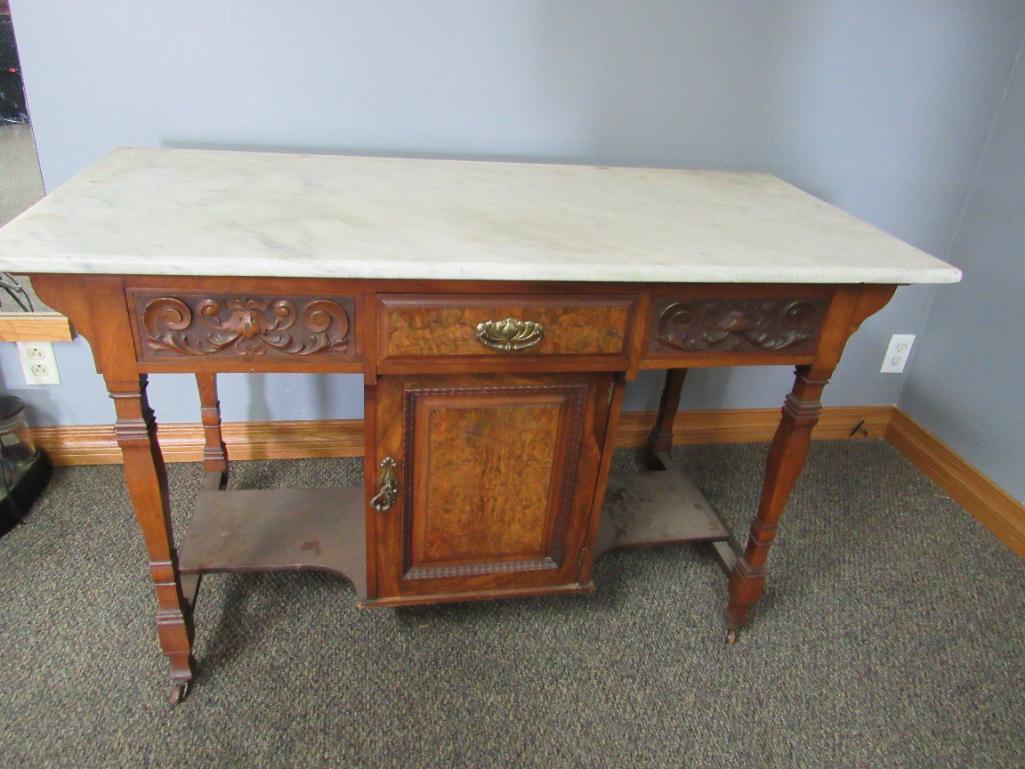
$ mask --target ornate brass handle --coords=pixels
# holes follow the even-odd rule
[[[476,327],[476,335],[483,344],[491,348],[503,351],[513,351],[525,349],[536,345],[542,341],[544,329],[542,324],[534,321],[524,321],[509,317],[503,320],[492,320],[479,323]]]
[[[386,457],[380,462],[379,488],[378,493],[371,499],[370,504],[375,511],[382,512],[389,510],[394,503],[398,495],[398,483],[396,471],[396,461],[390,457]]]

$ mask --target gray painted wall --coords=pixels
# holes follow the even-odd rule
[[[957,290],[941,292],[934,303],[917,357],[901,397],[900,406],[1021,501],[1025,502],[1025,233],[1025,54],[1020,54],[988,146],[984,154],[954,242],[951,259],[965,270],[965,279]]]
[[[1025,27],[1025,4],[1020,1],[822,0],[650,0],[646,2],[542,0],[403,2],[313,0],[285,5],[269,0],[142,3],[125,0],[13,0],[13,11],[46,186],[52,189],[116,145],[192,145],[524,159],[758,170],[777,175],[932,253],[944,256]],[[359,417],[360,383],[351,377],[226,377],[222,390],[226,419]],[[935,290],[908,287],[854,338],[826,396],[831,404],[896,403],[904,377],[876,373],[891,332],[920,333]],[[105,423],[113,419],[82,339],[58,349],[63,386],[25,389],[11,349],[0,349],[3,386],[25,398],[37,423]],[[688,408],[778,406],[792,378],[786,368],[696,372],[683,395]],[[198,403],[187,377],[154,378],[154,405],[164,421],[196,420]],[[653,408],[657,401],[657,374],[629,388],[627,409]]]

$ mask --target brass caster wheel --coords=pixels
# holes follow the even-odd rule
[[[728,645],[734,645],[737,640],[737,632],[735,628],[731,628],[727,630],[725,638],[725,643]]]
[[[187,682],[173,685],[169,698],[169,704],[173,706],[182,702],[188,693],[189,685]]]

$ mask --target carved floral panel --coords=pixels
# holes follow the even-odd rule
[[[667,299],[656,302],[650,349],[654,352],[720,352],[789,351],[797,353],[811,353],[814,349],[829,301],[825,298],[785,299]]]
[[[151,359],[172,356],[237,357],[247,359],[287,358],[324,355],[350,357],[354,350],[352,326],[353,300],[347,297],[174,294],[137,293],[134,297],[135,317],[142,357]]]

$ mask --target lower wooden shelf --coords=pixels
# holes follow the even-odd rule
[[[362,488],[277,489],[226,491],[217,489],[215,482],[201,491],[179,552],[179,568],[188,602],[194,602],[199,575],[206,573],[287,570],[318,570],[340,575],[351,582],[360,601],[366,602],[366,560],[364,522],[364,492]],[[701,491],[687,476],[672,466],[664,455],[658,454],[662,468],[635,473],[613,473],[608,482],[604,508],[595,547],[595,557],[616,549],[702,542],[712,542],[724,561],[730,560],[729,533]],[[425,603],[452,600],[460,596],[424,596]],[[571,591],[590,590],[590,584],[563,586]],[[384,605],[388,601],[365,604]]]
[[[205,488],[198,495],[194,511],[179,552],[179,570],[184,574],[281,570],[321,570],[348,578],[360,600],[366,598],[366,574],[364,520],[364,493],[362,488],[311,488],[226,491]]]
[[[689,477],[675,468],[660,453],[659,458],[662,468],[635,473],[612,473],[609,478],[602,517],[595,546],[595,557],[615,549],[701,542],[728,542],[729,532],[701,491]]]

